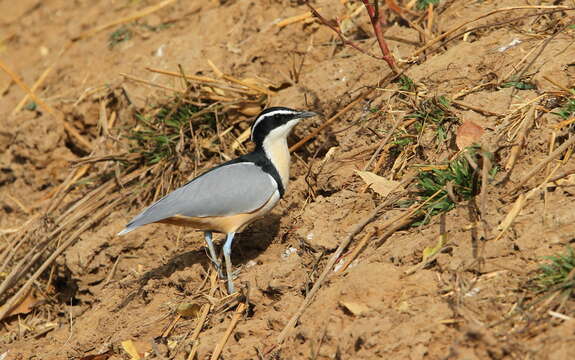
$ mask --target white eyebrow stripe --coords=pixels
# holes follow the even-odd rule
[[[294,114],[298,114],[300,112],[293,110],[282,109],[280,110],[275,110],[264,114],[259,116],[254,123],[251,128],[252,132],[250,136],[253,142],[253,131],[260,122],[265,119],[265,118],[274,116],[279,114],[284,115]]]

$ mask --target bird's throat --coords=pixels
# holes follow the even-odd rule
[[[289,149],[287,144],[287,140],[284,136],[283,138],[267,139],[264,141],[263,148],[267,158],[270,160],[275,167],[281,178],[284,189],[287,189],[288,184],[289,180],[290,162],[290,156]]]

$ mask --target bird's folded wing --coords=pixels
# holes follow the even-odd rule
[[[248,162],[240,162],[219,167],[212,170],[170,193],[146,209],[129,223],[123,233],[129,232],[137,227],[162,220],[177,215],[181,215],[193,217],[224,216],[255,211],[264,205],[277,190],[277,186],[274,179],[255,164]]]

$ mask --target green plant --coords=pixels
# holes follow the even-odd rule
[[[503,88],[514,88],[518,90],[533,90],[537,88],[535,84],[528,80],[521,78],[520,77],[516,75],[512,75],[508,80],[508,81],[502,83],[501,86]]]
[[[419,10],[423,10],[427,9],[430,4],[432,5],[436,5],[441,1],[439,0],[417,0],[416,4],[416,8]]]
[[[517,89],[518,90],[531,90],[536,89],[536,87],[533,83],[525,81],[508,81],[510,82],[506,82],[501,85],[504,88],[508,88],[512,87]]]
[[[447,98],[443,96],[438,96],[422,101],[416,110],[416,111],[405,116],[406,119],[418,119],[414,124],[416,131],[421,134],[428,124],[434,127],[436,140],[437,139],[438,143],[443,143],[447,140],[448,132],[448,124],[458,121],[457,117],[453,114],[449,108],[451,104]]]
[[[395,145],[400,148],[402,148],[410,144],[412,144],[416,142],[416,136],[408,133],[406,130],[402,129],[403,130],[397,130],[394,134],[391,143]]]
[[[168,23],[164,23],[157,25],[153,26],[145,23],[140,23],[142,24],[137,24],[141,27],[146,30],[153,32],[159,32],[166,29],[170,28],[173,24]]]
[[[136,117],[140,125],[131,131],[127,138],[134,140],[132,148],[132,152],[139,153],[144,160],[148,165],[155,164],[165,159],[169,159],[175,156],[177,151],[177,146],[181,139],[186,142],[191,141],[190,118],[202,110],[199,106],[194,105],[181,99],[175,99],[155,108],[155,112],[151,115],[137,114]],[[215,129],[215,119],[211,113],[205,113],[202,115],[203,123],[203,128]]]
[[[571,117],[575,115],[575,98],[572,98],[567,100],[565,104],[556,112],[553,112],[553,114],[560,116],[562,119],[567,120],[571,118]]]
[[[131,39],[133,35],[133,33],[131,29],[130,29],[126,26],[122,26],[119,28],[111,33],[108,39],[108,46],[111,50],[113,48],[120,43]]]
[[[25,110],[32,111],[36,111],[38,107],[36,103],[37,102],[31,101],[27,103],[26,104],[24,107]]]
[[[540,291],[544,292],[553,291],[560,291],[565,295],[569,295],[573,293],[575,289],[575,252],[572,247],[567,247],[567,250],[565,254],[559,254],[547,257],[546,258],[549,262],[540,266],[540,273],[535,280],[535,282]]]
[[[400,89],[401,91],[414,92],[416,89],[415,83],[412,79],[405,75],[401,75],[399,78]]]
[[[391,142],[394,144],[398,146],[399,147],[404,147],[415,142],[415,140],[413,137],[407,136],[402,136],[404,137],[400,137],[393,141]]]
[[[454,201],[458,199],[469,199],[478,194],[480,189],[480,176],[473,168],[464,154],[462,154],[447,164],[434,166],[428,166],[417,175],[417,186],[419,190],[418,194],[420,202],[428,201],[423,207],[425,217],[419,224],[427,222],[430,217],[450,210],[454,208],[456,204]],[[471,147],[465,150],[468,156],[472,158],[478,159],[477,148]]]

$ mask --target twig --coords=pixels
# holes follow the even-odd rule
[[[29,229],[34,227],[33,221],[38,220],[39,214],[36,214],[30,218],[25,222],[23,226],[32,223],[32,226],[26,226],[25,229],[28,230],[23,236],[19,236],[16,241],[16,235],[11,236],[11,238],[5,243],[10,244],[9,249],[2,254],[2,258],[0,260],[0,273],[5,272],[8,265],[11,261],[22,245],[28,241],[33,233]],[[4,281],[6,281],[7,276],[3,276],[5,277]],[[37,242],[34,246],[38,246]],[[0,297],[2,294],[0,291]]]
[[[344,114],[349,111],[363,99],[371,94],[377,87],[368,87],[353,100],[341,110],[334,115],[323,123],[318,128],[313,131],[307,136],[289,148],[290,152],[293,152],[297,150],[310,140],[314,138],[325,128]],[[401,74],[389,73],[383,80],[379,87],[385,87],[390,84],[393,80],[397,79]]]
[[[157,73],[170,76],[182,78],[189,80],[206,83],[218,83],[220,84],[224,83],[223,81],[204,76],[192,75],[189,74],[183,75],[181,73],[168,71],[149,67],[145,67],[145,69],[151,72]]]
[[[408,13],[410,15],[417,16],[418,14],[417,12],[413,11],[408,7],[403,8],[399,6],[398,5],[395,1],[396,0],[385,0],[385,2],[388,8],[392,11],[401,16],[405,15],[404,14],[404,13]]]
[[[56,112],[53,108],[38,97],[36,95],[23,81],[20,76],[15,73],[6,66],[4,62],[0,61],[0,69],[4,71],[23,91],[27,93],[28,96],[42,108],[51,115],[56,116]]]
[[[55,188],[54,191],[49,194],[47,198],[51,198],[52,200],[49,204],[46,209],[46,213],[51,213],[54,211],[64,198],[68,189],[86,173],[90,167],[89,163],[77,168],[75,168],[67,177],[64,182]]]
[[[116,272],[117,267],[122,256],[120,253],[115,261],[104,283],[104,286],[108,284],[109,284]]]
[[[43,254],[50,242],[49,240],[43,240],[33,245],[31,249],[15,264],[0,284],[0,297],[14,284],[19,280],[22,276]],[[8,264],[9,260],[15,255],[16,251],[11,251],[6,258],[2,267],[5,268]],[[21,241],[15,248],[19,248],[25,241]]]
[[[568,94],[568,95],[573,96],[575,95],[572,90],[562,85],[550,78],[544,75],[543,74],[542,78],[559,88]]]
[[[433,25],[434,17],[434,13],[433,11],[434,7],[432,3],[430,3],[428,4],[427,13],[427,19],[426,30],[426,34],[431,36],[432,34]]]
[[[485,83],[481,83],[478,85],[474,86],[470,89],[464,90],[462,90],[453,96],[452,99],[458,99],[463,97],[474,92],[478,92],[481,89],[485,87],[492,86],[496,86],[498,83],[495,81],[489,81]],[[463,106],[465,105],[460,105]]]
[[[456,100],[451,100],[451,103],[461,107],[466,108],[486,116],[489,116],[504,117],[505,115],[488,110],[478,107]]]
[[[469,21],[465,21],[465,22],[452,28],[439,36],[433,39],[426,44],[422,47],[416,50],[411,56],[412,58],[416,57],[432,46],[439,42],[443,40],[463,27],[469,24],[477,21],[484,18],[500,12],[504,12],[516,10],[543,9],[559,9],[559,11],[564,10],[572,10],[574,9],[566,6],[519,6],[515,7],[507,7],[493,10],[487,13],[481,15]]]
[[[0,67],[22,90],[28,94],[28,96],[42,108],[51,115],[58,121],[61,122],[64,128],[68,133],[71,136],[76,139],[81,147],[90,152],[92,149],[91,143],[82,136],[79,133],[74,127],[69,124],[62,118],[61,114],[57,113],[54,109],[35,94],[23,81],[18,75],[11,70],[0,60]]]
[[[390,236],[399,229],[411,223],[413,216],[417,214],[417,212],[438,195],[446,189],[443,187],[437,191],[423,202],[411,208],[409,212],[402,214],[395,218],[390,220],[386,224],[382,226],[385,230],[375,244],[375,247],[378,248],[383,245],[389,236]],[[412,176],[402,181],[402,185],[408,183],[416,176]]]
[[[527,135],[529,130],[532,126],[535,120],[535,108],[537,107],[533,103],[522,122],[520,131],[519,135],[518,144],[511,149],[509,157],[505,165],[506,170],[508,170],[506,177],[509,177],[514,168],[517,161],[519,155],[522,149],[526,142]]]
[[[37,90],[43,83],[47,77],[49,75],[55,64],[52,64],[52,66],[48,67],[40,76],[30,89],[30,93],[35,93]],[[13,116],[21,110],[27,102],[30,97],[31,96],[27,93],[17,105],[13,110],[11,114]]]
[[[550,310],[549,309],[548,314],[551,316],[555,318],[557,318],[564,321],[571,321],[575,319],[575,318],[572,317],[567,315]]]
[[[551,42],[555,38],[561,33],[574,23],[572,20],[571,23],[564,26],[546,39],[542,43],[534,57],[531,60],[531,61],[524,66],[523,69],[516,74],[517,79],[521,79],[527,71],[537,60],[541,55],[545,49]],[[514,92],[515,94],[518,90],[514,88]]]
[[[444,245],[432,255],[426,258],[419,263],[408,269],[400,276],[402,277],[406,277],[411,275],[419,271],[437,259],[446,249],[452,247],[449,245]]]
[[[79,235],[83,233],[87,229],[102,218],[104,216],[108,215],[109,210],[115,206],[122,198],[118,197],[115,201],[102,208],[94,214],[95,215],[82,224],[74,233],[70,235],[68,239],[57,248],[26,282],[11,298],[6,301],[4,305],[0,309],[0,319],[3,319],[13,308],[27,292],[36,279],[47,269],[58,256],[74,242],[78,239]]]
[[[190,352],[186,360],[193,360],[199,348],[199,342],[197,340],[205,322],[210,310],[210,304],[203,304],[200,311],[200,315],[197,320],[196,325],[190,338],[190,341],[193,342],[192,350]]]
[[[547,182],[552,183],[558,182],[557,181],[569,176],[575,174],[575,169],[567,171],[560,175],[556,176],[552,178]]]
[[[388,133],[386,137],[381,141],[378,147],[371,157],[367,164],[364,166],[363,171],[368,171],[368,170],[379,154],[394,134],[398,126],[402,123],[402,119],[397,119],[399,120],[396,120],[392,128]]]
[[[160,3],[148,7],[134,13],[130,15],[96,27],[92,29],[86,31],[71,39],[75,41],[90,37],[102,31],[114,26],[133,21],[157,11],[171,4],[177,0],[165,0]]]
[[[306,20],[313,16],[313,12],[309,11],[302,14],[290,17],[276,23],[275,26],[280,28],[299,22]],[[321,10],[321,7],[316,10]]]
[[[127,79],[135,82],[144,84],[149,86],[156,87],[161,89],[178,93],[182,94],[186,94],[186,90],[177,89],[175,88],[162,85],[143,79],[135,77],[131,75],[124,73],[120,73],[120,75]],[[192,102],[193,105],[202,106],[204,106],[204,104],[200,104],[198,103]]]
[[[37,90],[44,82],[55,66],[58,60],[72,47],[72,43],[68,42],[60,51],[56,57],[56,60],[47,68],[43,72],[30,89],[31,93],[35,93]],[[27,93],[17,105],[13,110],[11,114],[13,116],[20,111],[29,99],[30,95]]]
[[[526,201],[528,200],[548,183],[549,178],[558,170],[561,164],[557,164],[553,170],[549,173],[541,184],[527,192],[527,194],[523,193],[519,194],[517,199],[503,221],[502,221],[498,227],[499,233],[494,240],[496,241],[502,238],[502,237],[507,231],[513,223],[516,218],[520,213],[524,206]]]
[[[161,335],[161,338],[167,338],[177,323],[181,318],[182,317],[181,314],[177,314],[173,321],[172,321],[166,329]]]
[[[426,33],[418,24],[414,22],[408,17],[403,13],[407,12],[411,15],[418,16],[419,14],[408,9],[403,9],[398,6],[393,0],[385,0],[386,4],[390,10],[394,12],[404,21],[412,28],[420,34],[422,38],[427,38]],[[419,43],[414,43],[415,46],[419,45]],[[388,39],[392,40],[392,38],[388,36]]]
[[[487,190],[489,183],[489,174],[491,170],[492,166],[491,160],[484,150],[482,153],[482,160],[483,160],[481,177],[481,188],[479,196],[480,209],[481,219],[483,225],[485,238],[489,238],[489,225],[487,221]]]
[[[349,266],[357,257],[359,254],[364,248],[367,243],[371,238],[377,231],[376,229],[372,229],[372,230],[367,232],[348,257],[345,262],[338,271],[339,273],[343,273]]]
[[[366,55],[379,60],[385,60],[384,58],[371,53],[365,50],[360,47],[355,43],[345,38],[338,26],[333,25],[332,23],[326,19],[306,0],[306,4],[315,17],[324,25],[328,27],[336,33],[344,45],[349,46]]]
[[[575,136],[572,136],[567,140],[553,152],[543,160],[531,169],[508,194],[513,194],[517,192],[524,184],[538,173],[550,162],[560,155],[571,146],[575,143]]]
[[[499,121],[501,123],[494,129],[494,134],[498,134],[496,138],[495,143],[499,143],[500,139],[505,135],[504,132],[509,126],[509,120],[516,116],[521,110],[542,99],[548,95],[544,94],[537,97],[526,102],[526,103],[519,106],[508,114],[503,118]]]
[[[229,326],[226,331],[224,335],[220,341],[216,346],[213,353],[212,352],[211,360],[217,360],[220,356],[227,341],[240,319],[247,307],[245,303],[240,303],[237,308],[233,316]]]
[[[187,74],[183,75],[179,73],[146,67],[145,69],[151,72],[158,73],[164,75],[181,78],[201,83],[212,87],[216,87],[220,89],[239,93],[249,95],[258,95],[262,93],[261,91],[257,91],[252,89],[243,89],[227,86],[225,82],[218,79],[215,79],[203,76],[191,75]],[[241,86],[245,87],[244,85]]]
[[[113,201],[120,196],[118,193],[111,195],[107,194],[115,185],[114,179],[110,179],[103,185],[91,191],[60,214],[53,222],[58,225],[54,230],[44,236],[40,241],[36,241],[32,249],[28,252],[24,256],[0,284],[0,297],[4,294],[6,290],[23,277],[27,272],[43,254],[56,236],[65,237],[74,229],[80,219],[83,221],[92,213],[101,208],[106,207],[106,203]],[[5,268],[18,249],[24,242],[29,240],[33,233],[38,230],[41,221],[37,221],[36,226],[30,228],[8,254],[4,258],[0,271]],[[131,181],[149,169],[145,168],[138,171],[134,171],[125,177],[126,182]],[[62,197],[56,197],[52,202],[48,208],[52,205],[62,200]],[[45,211],[50,214],[53,211]],[[89,220],[86,224],[90,224]]]
[[[336,114],[327,120],[321,125],[304,138],[295,144],[290,147],[290,152],[293,152],[297,150],[306,143],[310,140],[314,138],[325,128],[344,114],[350,110],[366,96],[373,92],[373,89],[369,89],[357,97]]]
[[[367,216],[354,225],[347,235],[340,244],[336,250],[329,259],[322,273],[299,307],[295,314],[293,315],[277,338],[276,345],[282,344],[306,309],[311,303],[315,295],[321,287],[330,272],[337,261],[356,235],[363,230],[365,226],[379,217],[381,211],[387,206],[389,201],[385,201],[378,206]]]
[[[224,74],[223,75],[223,79],[227,80],[236,84],[244,86],[248,88],[267,95],[271,96],[276,94],[276,92],[250,83],[244,81],[236,78],[230,75]]]
[[[374,33],[378,41],[379,46],[382,52],[382,57],[388,64],[392,70],[396,73],[400,72],[397,66],[394,58],[390,51],[384,38],[382,26],[383,24],[383,14],[379,10],[379,1],[375,1],[373,4],[370,0],[362,0],[370,18],[374,31]]]

